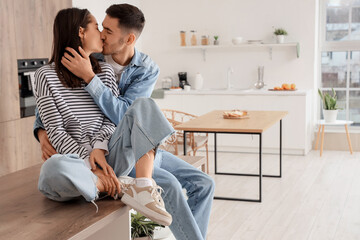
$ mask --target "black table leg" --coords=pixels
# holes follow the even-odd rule
[[[279,148],[279,175],[263,175],[263,177],[268,177],[281,178],[282,176],[282,118],[280,121],[280,131]]]
[[[217,171],[217,136],[215,132],[214,135],[214,154],[215,170],[215,174],[219,173]]]
[[[184,130],[183,137],[183,144],[184,142],[183,146],[184,144],[183,148],[184,152],[184,156],[186,156],[187,151],[186,153],[187,149],[185,148],[187,147],[186,136],[187,132],[185,131]]]

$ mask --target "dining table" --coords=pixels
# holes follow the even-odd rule
[[[210,112],[176,126],[174,127],[178,131],[183,131],[184,142],[186,142],[187,133],[210,133],[214,134],[214,170],[215,175],[226,175],[252,177],[258,177],[259,181],[258,189],[259,191],[258,198],[237,198],[229,196],[214,196],[214,199],[239,201],[260,202],[262,201],[262,177],[282,178],[282,119],[289,113],[286,111],[247,111],[246,115],[242,117],[227,118],[225,114],[229,110],[215,110]],[[218,171],[217,142],[217,134],[245,134],[258,135],[258,156],[259,172],[255,174],[234,172],[222,172]],[[279,124],[279,175],[266,175],[262,173],[263,139],[263,133],[278,122]],[[186,153],[187,144],[183,145],[185,155]]]

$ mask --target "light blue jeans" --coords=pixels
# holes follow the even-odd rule
[[[173,216],[173,221],[170,227],[176,239],[189,239],[193,240],[205,238],[210,215],[214,189],[214,182],[209,176],[169,153],[158,149],[155,156],[153,178],[164,190],[163,197],[167,211]],[[135,165],[138,159],[152,149],[156,148],[164,139],[173,134],[174,130],[152,99],[144,98],[139,98],[130,106],[109,141],[109,154],[106,158],[108,163],[114,170],[117,176],[129,175],[135,177]],[[97,191],[96,184],[97,178],[79,157],[75,154],[56,154],[43,163],[40,173],[38,185],[39,190],[47,197],[56,201],[66,201],[82,195],[88,202],[97,199]],[[187,189],[188,200],[183,196],[182,188]]]

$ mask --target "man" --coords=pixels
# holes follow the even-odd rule
[[[107,62],[112,65],[116,74],[121,95],[117,98],[113,96],[110,90],[105,87],[92,70],[85,67],[87,59],[82,57],[74,51],[69,49],[75,57],[68,55],[64,56],[62,63],[73,73],[84,80],[88,84],[86,88],[105,115],[115,124],[119,124],[128,108],[137,97],[149,97],[159,74],[159,68],[148,56],[137,51],[134,46],[141,33],[145,23],[144,14],[137,8],[128,4],[111,5],[106,11],[107,14],[103,22],[103,29],[101,36],[104,43],[103,53]],[[157,150],[154,162],[153,178],[164,190],[163,197],[167,211],[172,215],[173,220],[170,228],[177,239],[205,239],[210,215],[214,190],[214,181],[207,175],[171,154],[161,150]],[[42,130],[36,130],[41,126],[39,118],[35,125],[34,134],[38,134],[45,160],[55,153],[47,139],[46,132]],[[183,195],[182,187],[187,190],[188,201]],[[135,169],[128,175],[135,177]]]

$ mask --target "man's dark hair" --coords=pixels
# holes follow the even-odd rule
[[[123,27],[129,30],[132,30],[136,32],[137,37],[139,37],[144,27],[145,23],[145,19],[144,15],[140,9],[132,5],[128,4],[115,4],[111,6],[106,10],[106,14],[113,18],[117,18],[118,20],[118,25],[119,27]]]

